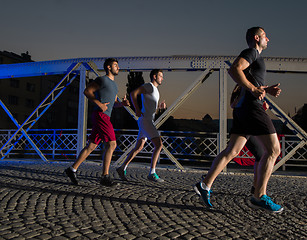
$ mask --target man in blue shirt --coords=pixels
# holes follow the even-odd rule
[[[85,96],[92,102],[95,104],[94,110],[92,116],[93,125],[91,135],[90,134],[88,145],[84,147],[73,165],[65,170],[66,174],[74,184],[78,185],[78,181],[76,175],[77,170],[80,165],[98,145],[102,141],[105,143],[105,149],[103,159],[103,169],[100,183],[105,186],[114,186],[115,184],[109,175],[109,168],[111,161],[112,155],[116,147],[116,142],[115,133],[110,118],[113,107],[130,106],[129,101],[125,99],[121,103],[117,101],[117,97],[118,89],[117,85],[114,81],[115,76],[118,75],[119,71],[118,61],[113,58],[107,58],[104,64],[106,75],[101,77],[97,77],[94,81],[89,84],[84,91]]]

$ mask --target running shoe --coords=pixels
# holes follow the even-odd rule
[[[100,184],[107,187],[113,187],[119,184],[115,182],[114,182],[112,178],[108,175],[105,175],[101,177]]]
[[[208,191],[202,188],[200,183],[201,182],[197,183],[194,187],[195,192],[200,196],[201,196],[202,199],[205,204],[208,208],[212,208],[213,206],[210,201],[210,195],[212,191],[210,190]]]
[[[147,179],[155,182],[164,182],[164,180],[159,177],[156,173],[152,173],[154,174],[149,174],[147,178],[149,178]]]
[[[65,168],[65,173],[70,179],[73,184],[78,185],[78,181],[76,175],[77,174],[70,169],[72,168],[67,168],[66,170]]]
[[[260,200],[255,199],[257,198],[251,198],[251,203],[254,205],[252,206],[258,208],[263,209],[270,212],[279,213],[283,211],[283,207],[275,203],[271,200],[271,198],[266,195],[263,195],[260,199]]]
[[[126,170],[123,170],[123,169],[119,167],[120,168],[116,168],[116,170],[118,174],[121,179],[121,180],[125,181],[129,181],[128,180],[126,177]]]

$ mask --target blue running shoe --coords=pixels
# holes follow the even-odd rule
[[[283,207],[275,203],[271,200],[271,198],[266,195],[263,195],[260,199],[260,200],[255,199],[257,198],[252,198],[251,201],[252,205],[258,208],[263,209],[270,212],[279,213],[283,211]]]
[[[202,188],[200,183],[201,182],[197,183],[194,187],[195,192],[199,195],[200,195],[203,201],[208,208],[212,208],[213,206],[210,201],[210,195],[212,191],[210,190],[208,191]]]
[[[159,177],[156,173],[152,173],[154,174],[149,174],[147,178],[149,178],[147,179],[155,182],[164,182],[164,180]]]

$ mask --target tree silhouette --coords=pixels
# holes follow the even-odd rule
[[[143,72],[130,72],[127,77],[128,79],[128,83],[126,84],[127,90],[127,97],[131,102],[130,93],[133,91],[144,84],[145,82],[143,76]],[[141,108],[142,105],[141,100],[141,96],[138,96],[138,103]],[[132,109],[134,109],[133,105],[131,104]]]

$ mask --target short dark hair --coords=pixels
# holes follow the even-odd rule
[[[150,76],[151,82],[153,80],[153,76],[156,75],[158,75],[159,72],[163,72],[163,70],[161,69],[154,69],[150,72]]]
[[[108,74],[109,71],[107,67],[112,65],[114,63],[112,62],[117,62],[118,64],[118,60],[114,58],[109,58],[105,60],[104,65],[104,69],[107,74]]]
[[[264,31],[264,28],[257,26],[258,27],[253,27],[248,29],[246,33],[246,41],[248,45],[252,44],[254,39],[254,36],[257,35],[261,34],[261,31]]]

